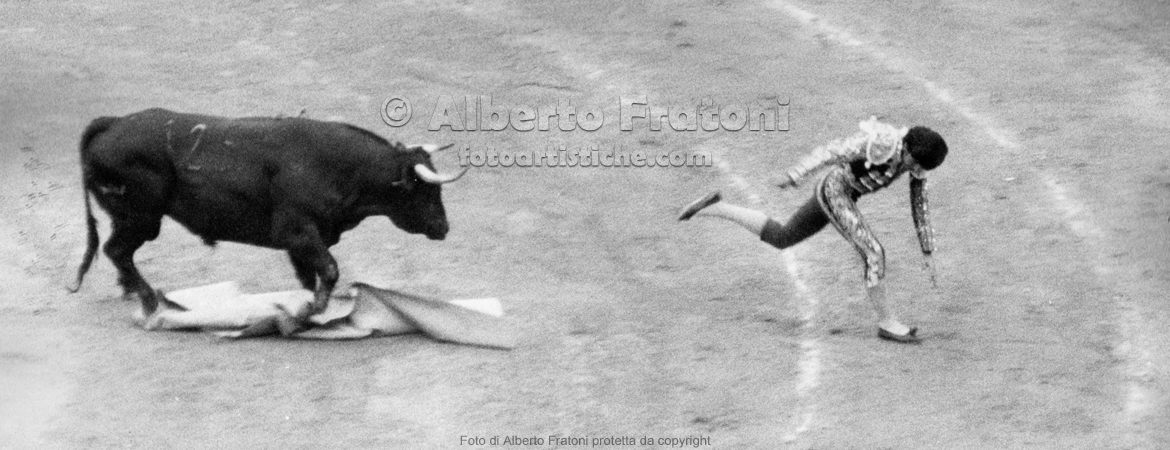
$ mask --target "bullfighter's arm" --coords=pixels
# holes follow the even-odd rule
[[[929,256],[935,249],[934,235],[929,216],[927,193],[927,183],[924,170],[918,168],[910,173],[910,197],[913,219],[920,244],[922,253]]]
[[[869,140],[869,134],[863,132],[844,138],[837,139],[816,148],[785,172],[788,179],[781,182],[781,186],[794,186],[802,179],[808,175],[824,167],[865,157],[865,151],[866,145]]]
[[[934,231],[930,221],[927,194],[927,183],[924,169],[918,167],[911,171],[909,180],[911,209],[913,220],[924,258],[923,262],[930,278],[931,284],[937,287],[937,277],[932,255],[935,249]]]

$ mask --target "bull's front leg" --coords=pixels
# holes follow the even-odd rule
[[[289,253],[290,260],[294,267],[295,273],[298,280],[304,289],[315,292],[317,284],[317,278],[316,271],[312,263],[311,259],[300,259],[290,251]]]
[[[316,225],[308,220],[287,216],[275,229],[282,244],[287,249],[299,279],[305,288],[314,290],[314,299],[309,306],[298,318],[303,321],[310,316],[325,310],[329,300],[339,278],[339,273],[336,261],[330,253]]]
[[[316,279],[314,293],[314,299],[307,310],[304,318],[324,311],[339,278],[337,263],[322,242],[317,245],[311,245],[296,249],[289,249],[291,258],[295,261],[294,266],[309,267]],[[306,285],[305,280],[302,278],[302,285]]]

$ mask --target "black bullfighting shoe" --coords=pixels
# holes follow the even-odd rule
[[[714,191],[699,199],[683,207],[679,214],[678,221],[686,221],[688,220],[701,210],[721,200],[721,195],[718,191]]]
[[[878,337],[882,339],[899,343],[912,344],[917,344],[921,343],[921,339],[916,336],[917,328],[916,327],[909,329],[909,332],[903,335],[898,335],[890,332],[882,328],[879,328]]]

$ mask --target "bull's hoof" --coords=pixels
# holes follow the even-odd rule
[[[304,319],[308,320],[307,319],[318,314],[325,312],[328,307],[328,303],[321,301],[313,301],[308,304],[304,310]]]
[[[159,298],[165,299],[161,292],[152,290],[137,291],[127,292],[123,294],[123,300],[128,301],[136,301],[140,302],[142,312],[145,317],[149,317],[154,314],[158,308],[160,303]]]
[[[165,309],[171,309],[179,311],[185,311],[188,309],[181,305],[173,302],[168,299],[161,290],[144,290],[124,293],[123,299],[127,301],[137,301],[141,303],[141,309],[144,317],[148,317],[152,315],[161,307]]]
[[[895,334],[879,327],[878,337],[884,340],[900,343],[909,344],[921,344],[921,339],[916,336],[917,330],[916,327],[910,329],[908,333],[901,335]]]

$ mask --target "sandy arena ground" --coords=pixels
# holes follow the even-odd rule
[[[803,1],[596,2],[579,6],[499,1],[357,3],[96,1],[0,3],[0,177],[0,447],[16,449],[187,448],[553,448],[557,445],[468,445],[460,437],[652,437],[656,444],[563,446],[559,448],[670,448],[657,439],[705,437],[700,449],[1170,448],[1170,238],[1170,6],[1154,0],[1089,2]],[[344,279],[448,298],[499,297],[524,334],[519,349],[507,352],[443,344],[416,336],[346,342],[224,341],[202,333],[146,332],[133,325],[110,262],[102,255],[78,295],[65,293],[85,240],[76,142],[90,119],[156,107],[229,116],[296,115],[351,122],[393,139],[527,152],[555,145],[599,145],[651,152],[710,153],[716,165],[686,168],[477,168],[443,192],[453,232],[442,243],[403,233],[381,217],[368,219],[333,248]],[[933,127],[947,137],[952,154],[931,177],[930,198],[938,239],[939,290],[932,289],[920,267],[904,179],[860,205],[886,246],[891,300],[907,322],[922,328],[923,346],[900,346],[877,340],[855,251],[830,229],[787,252],[777,252],[731,224],[709,219],[680,224],[673,219],[678,206],[712,189],[785,219],[810,193],[773,188],[778,172],[821,142],[851,133],[868,116]],[[228,243],[211,250],[175,223],[167,221],[161,237],[136,254],[143,276],[163,291],[234,279],[253,293],[298,287],[283,253]],[[427,131],[432,106],[442,96],[489,95],[503,105],[597,105],[607,119],[599,131]],[[645,94],[653,107],[787,102],[788,131],[618,130],[618,98]],[[414,120],[396,129],[383,124],[378,109],[390,94],[412,100]],[[437,165],[452,170],[459,160],[448,152]]]

